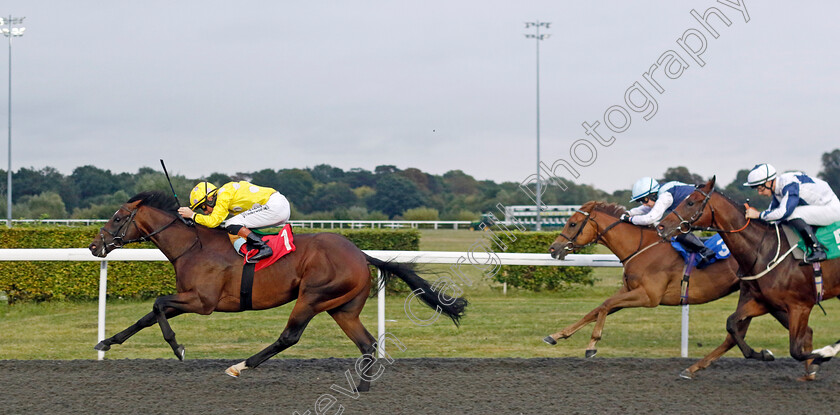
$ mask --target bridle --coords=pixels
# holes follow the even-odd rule
[[[585,219],[579,223],[579,227],[577,231],[571,238],[565,236],[561,232],[559,236],[565,238],[568,242],[564,244],[563,249],[568,252],[572,252],[595,244],[602,240],[605,234],[614,227],[621,223],[620,219],[604,228],[604,232],[600,232],[597,221],[593,221],[596,232],[596,237],[591,241],[583,245],[577,244],[576,240],[584,229],[591,218],[591,213],[580,210],[575,211],[585,216]]]
[[[675,215],[680,221],[677,229],[682,233],[686,234],[696,230],[705,231],[731,233],[735,233],[743,231],[750,223],[751,219],[747,218],[747,223],[742,228],[735,230],[725,230],[712,227],[696,227],[692,225],[702,216],[714,190],[707,193],[698,187],[691,193],[698,192],[704,196],[704,199],[701,204],[700,209],[695,212],[688,220],[684,219],[675,209],[671,213]],[[711,219],[710,223],[714,223],[715,212],[713,207],[711,209]]]
[[[579,213],[583,214],[585,217],[584,221],[580,222],[580,227],[575,234],[570,238],[560,233],[560,236],[568,240],[563,249],[568,252],[573,252],[600,242],[609,230],[623,222],[619,219],[609,225],[601,232],[598,228],[598,223],[593,220],[597,235],[591,242],[583,245],[577,245],[576,240],[591,218],[590,213],[579,210],[575,210]],[[643,239],[644,241],[643,227],[638,227],[640,232],[639,241],[639,245],[634,252],[624,258],[620,258],[619,261],[624,264],[631,259],[661,242],[661,240],[642,248]]]
[[[112,241],[106,244],[106,247],[120,248],[128,244],[150,241],[152,236],[156,235],[168,228],[176,222],[179,218],[175,218],[167,224],[152,232],[134,239],[124,240],[131,224],[134,224],[135,229],[139,232],[141,231],[136,222],[135,217],[139,208],[135,208],[131,210],[122,205],[119,210],[124,210],[130,213],[126,221],[113,233],[107,230],[104,226],[100,228],[100,234],[104,244],[105,240],[104,234],[106,233],[112,237]]]

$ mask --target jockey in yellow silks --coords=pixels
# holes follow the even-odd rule
[[[290,219],[290,204],[284,196],[272,188],[257,186],[246,181],[228,182],[218,188],[210,182],[199,182],[190,193],[190,207],[180,207],[178,211],[183,217],[192,219],[198,224],[213,228],[222,225],[230,234],[242,237],[249,249],[257,249],[258,253],[249,259],[249,263],[272,256],[272,249],[258,236],[249,229],[279,226],[283,225]],[[204,213],[195,213],[195,209],[199,209]]]

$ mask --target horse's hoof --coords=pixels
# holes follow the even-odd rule
[[[797,380],[803,382],[816,380],[816,373],[808,373],[798,378]]]
[[[764,349],[760,352],[761,356],[761,360],[768,362],[770,361],[774,361],[775,359],[773,353],[769,350]]]
[[[225,373],[228,375],[232,377],[237,378],[240,376],[242,370],[248,369],[247,368],[244,361],[225,369]]]
[[[371,383],[362,381],[356,388],[358,392],[368,392],[370,389],[370,384]]]
[[[100,342],[94,347],[95,350],[100,351],[107,351],[110,349],[110,345],[106,344],[104,340]]]
[[[550,336],[547,336],[542,340],[546,343],[550,345],[556,345],[557,343],[555,339]]]
[[[185,356],[185,348],[183,345],[179,345],[176,351],[175,352],[176,357],[181,361],[183,361]]]
[[[597,349],[587,349],[585,352],[585,358],[590,358],[594,357],[597,353]]]
[[[684,370],[679,373],[679,377],[683,379],[687,379],[691,380],[695,378],[695,374],[687,369]]]

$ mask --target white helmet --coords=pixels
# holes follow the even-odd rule
[[[776,170],[771,164],[758,164],[750,171],[747,177],[747,182],[742,184],[743,186],[752,187],[758,186],[776,178]]]
[[[643,177],[636,182],[633,186],[632,191],[632,196],[630,201],[633,202],[638,200],[653,193],[658,193],[660,186],[658,182],[654,179],[650,177]]]

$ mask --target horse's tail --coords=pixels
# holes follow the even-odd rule
[[[395,276],[404,281],[417,295],[423,302],[432,308],[436,309],[450,317],[457,326],[459,326],[461,317],[463,317],[468,301],[462,297],[454,298],[448,295],[444,292],[440,292],[415,272],[413,264],[403,264],[390,261],[385,261],[374,258],[365,254],[367,262],[381,270],[382,277],[379,282],[380,289],[384,287],[388,280]]]

